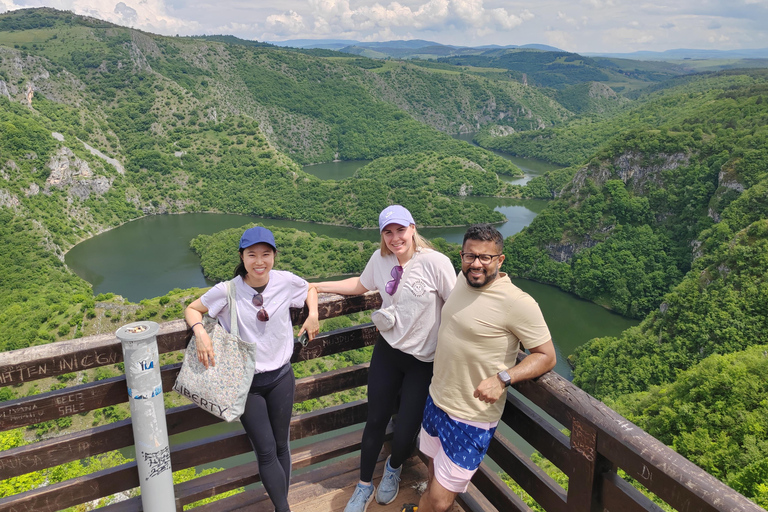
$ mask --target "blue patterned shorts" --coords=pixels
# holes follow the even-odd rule
[[[425,408],[422,424],[423,429],[428,435],[439,439],[443,450],[450,460],[459,467],[472,471],[477,470],[485,455],[497,427],[487,430],[460,422],[455,420],[435,405],[431,397],[429,395]]]

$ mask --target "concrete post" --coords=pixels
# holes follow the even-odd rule
[[[140,482],[142,504],[144,512],[172,512],[176,511],[171,465],[170,448],[168,438],[156,335],[159,329],[159,324],[149,321],[139,321],[124,326],[117,330],[116,335],[122,342],[126,380],[128,389],[137,464]]]

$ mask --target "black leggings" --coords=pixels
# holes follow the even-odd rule
[[[289,431],[295,387],[295,379],[292,367],[288,364],[278,370],[254,375],[241,422],[256,453],[261,480],[277,512],[286,512],[290,510],[287,499],[291,470],[291,458],[289,440]]]
[[[397,398],[401,394],[392,443],[391,466],[396,469],[409,457],[420,428],[433,370],[433,362],[421,362],[413,356],[391,347],[380,335],[372,355],[368,379],[368,416],[362,439],[360,470],[360,481],[371,482],[375,465],[382,447],[387,425],[395,409]]]

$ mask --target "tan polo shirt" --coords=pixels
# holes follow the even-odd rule
[[[491,405],[474,397],[473,393],[481,381],[515,365],[521,345],[528,350],[550,341],[551,336],[537,302],[532,297],[515,286],[506,274],[501,273],[499,277],[484,287],[476,288],[469,286],[463,274],[459,275],[454,289],[443,307],[434,364],[434,372],[429,391],[436,405],[451,416],[469,421],[492,422],[500,420],[506,400],[499,400]]]

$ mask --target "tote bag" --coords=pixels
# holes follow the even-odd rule
[[[248,343],[240,339],[238,329],[234,282],[228,281],[228,301],[230,312],[230,323],[232,332],[228,333],[218,322],[206,326],[206,330],[211,338],[216,365],[207,368],[198,360],[196,348],[196,337],[193,336],[186,350],[182,366],[173,388],[178,393],[187,398],[206,411],[228,422],[236,420],[243,414],[255,367],[256,344]]]

